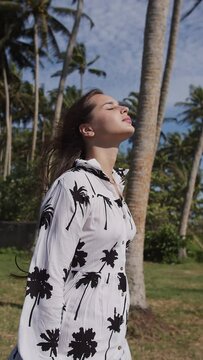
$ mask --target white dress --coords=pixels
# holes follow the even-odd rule
[[[131,360],[130,352],[126,339],[126,329],[129,306],[129,291],[125,270],[126,250],[130,241],[135,237],[136,228],[129,210],[123,198],[120,198],[114,186],[110,182],[109,178],[105,175],[96,159],[87,160],[77,159],[73,168],[61,175],[52,185],[42,202],[40,218],[38,239],[30,266],[28,276],[26,294],[20,321],[18,337],[18,345],[9,356],[9,360],[40,360],[44,359],[61,360],[69,359],[78,360],[88,359],[99,360]],[[112,174],[121,192],[123,188],[123,170],[116,169]]]

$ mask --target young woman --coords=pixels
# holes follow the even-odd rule
[[[134,131],[127,107],[121,105],[114,99],[98,90],[92,90],[84,96],[69,109],[61,124],[53,144],[52,163],[52,172],[54,180],[42,203],[39,225],[39,235],[29,270],[25,300],[21,316],[19,328],[18,346],[13,351],[9,358],[17,360],[66,359],[81,360],[85,359],[104,360],[131,360],[130,351],[125,337],[129,304],[129,291],[125,271],[126,248],[135,235],[136,229],[131,215],[122,195],[123,185],[123,172],[114,170],[119,144],[124,140],[133,135]]]

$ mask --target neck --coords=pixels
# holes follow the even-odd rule
[[[85,159],[88,160],[95,158],[99,163],[104,173],[112,180],[112,171],[115,164],[118,152],[118,147],[107,148],[103,148],[93,147],[87,151]]]

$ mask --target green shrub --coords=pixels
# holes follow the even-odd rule
[[[159,231],[148,231],[146,234],[145,243],[144,256],[144,260],[149,261],[163,263],[176,263],[179,261],[178,256],[178,251],[180,246],[183,247],[186,245],[181,239],[177,232],[177,230],[174,225],[170,224],[160,226]]]
[[[41,199],[41,181],[39,178],[39,170],[36,165],[30,166],[27,169],[19,163],[12,171],[11,175],[6,178],[6,180],[0,179],[0,221],[31,221],[36,220],[38,215],[39,207]]]
[[[202,263],[203,263],[203,250],[198,250],[200,251],[196,251],[196,257],[195,258],[197,262]]]

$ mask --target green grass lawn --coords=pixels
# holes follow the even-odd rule
[[[172,265],[145,263],[145,277],[147,298],[149,306],[149,310],[145,311],[131,311],[128,327],[128,338],[132,354],[133,360],[189,360],[187,359],[199,360],[203,360],[203,264],[188,262],[184,264]],[[16,343],[17,329],[24,296],[25,286],[25,280],[13,278],[8,275],[11,273],[19,273],[16,269],[13,251],[3,253],[0,251],[0,349],[0,360],[6,360],[10,351]],[[30,257],[18,252],[18,263],[25,269],[27,269]]]

